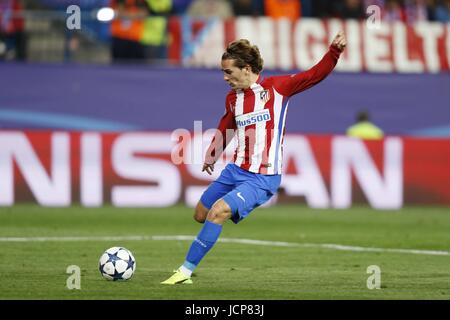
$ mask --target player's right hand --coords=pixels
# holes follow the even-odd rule
[[[202,172],[206,171],[209,175],[212,175],[212,173],[214,170],[214,163],[212,164],[204,163],[203,165]]]

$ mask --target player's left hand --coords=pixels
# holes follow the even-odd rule
[[[209,175],[212,175],[212,173],[214,170],[214,163],[212,164],[204,163],[203,165],[202,172],[206,171]]]
[[[347,44],[346,38],[344,33],[342,32],[344,31],[339,31],[334,39],[332,43],[332,45],[336,47],[341,51],[343,51]]]

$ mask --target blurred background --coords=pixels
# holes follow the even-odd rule
[[[378,6],[381,20],[385,22],[401,22],[409,26],[421,22],[433,22],[446,23],[450,22],[450,2],[445,0],[262,0],[64,0],[0,0],[0,31],[1,37],[0,58],[5,61],[54,62],[78,62],[107,64],[132,60],[141,63],[149,63],[163,65],[181,65],[188,49],[184,47],[189,37],[186,24],[195,24],[190,27],[195,35],[201,31],[204,23],[208,23],[212,19],[223,19],[227,29],[236,17],[245,17],[279,19],[290,19],[293,23],[300,19],[310,18],[327,19],[331,18],[364,20],[374,12],[366,10],[372,5]],[[75,31],[67,28],[68,8],[72,5],[78,6],[81,14],[81,28]]]
[[[187,127],[186,121],[202,120],[206,128],[214,128],[222,111],[221,104],[226,88],[218,71],[221,54],[228,43],[239,38],[247,38],[259,46],[265,62],[263,76],[305,70],[317,63],[338,31],[344,30],[348,39],[348,48],[336,67],[337,72],[322,84],[323,90],[312,89],[301,96],[300,108],[292,108],[294,121],[287,127],[295,132],[344,134],[357,117],[358,112],[366,111],[387,134],[450,136],[449,93],[450,38],[449,23],[450,0],[335,0],[106,0],[0,0],[0,58],[2,71],[0,105],[1,109],[31,109],[43,112],[63,112],[91,118],[101,116],[110,130],[135,129],[152,129],[163,130]],[[172,107],[193,99],[190,108],[179,108],[180,117],[161,118],[146,116],[150,105],[154,108]],[[4,110],[0,115],[0,128],[21,127],[23,123]],[[42,123],[28,119],[27,126],[38,128],[58,125],[49,121]],[[197,89],[203,92],[202,100],[188,96]],[[71,129],[87,129],[89,124],[73,123]],[[122,124],[108,126],[106,120]],[[180,94],[172,95],[174,85]],[[28,102],[30,95],[34,96],[32,106]],[[428,108],[431,102],[433,106],[433,113]]]
[[[30,152],[35,151],[44,166],[50,166],[51,140],[57,131],[68,132],[71,143],[71,199],[84,201],[78,184],[79,155],[84,133],[97,133],[102,155],[85,161],[106,161],[101,176],[105,184],[101,199],[94,197],[93,203],[103,203],[103,199],[114,201],[112,195],[113,181],[142,184],[152,180],[127,171],[131,165],[122,171],[113,163],[114,143],[124,132],[145,132],[159,138],[158,133],[165,133],[167,142],[150,143],[163,149],[150,151],[143,148],[140,152],[170,154],[170,133],[176,129],[194,130],[194,121],[202,121],[200,131],[215,128],[223,112],[223,101],[228,90],[219,67],[220,58],[227,44],[235,39],[246,38],[258,45],[265,62],[262,76],[300,72],[311,67],[320,60],[338,31],[343,29],[348,39],[348,45],[333,73],[319,85],[291,99],[287,127],[287,154],[306,138],[323,179],[325,191],[333,195],[333,152],[335,138],[346,135],[379,141],[366,143],[367,149],[352,147],[347,150],[366,150],[375,162],[368,170],[377,173],[379,189],[389,194],[391,185],[400,196],[391,207],[399,207],[404,201],[414,203],[450,204],[450,196],[445,186],[450,178],[450,75],[450,0],[108,0],[0,0],[0,128],[4,137],[7,132],[25,134],[30,143],[22,146]],[[2,169],[11,195],[4,194],[3,203],[10,203],[15,189],[17,199],[33,199],[37,197],[29,185],[33,177],[19,174],[12,161]],[[167,203],[174,203],[183,199],[190,204],[196,200],[208,181],[195,170],[181,168],[180,190]],[[304,197],[307,193],[297,178],[312,168],[294,151],[286,159],[286,189],[287,194]],[[399,138],[401,143],[392,148],[400,152],[402,166],[393,168],[401,173],[389,186],[387,174],[390,161],[387,152],[390,138]],[[0,148],[7,159],[17,159],[20,143],[5,142]],[[371,185],[361,181],[364,170],[355,179],[356,161],[348,160],[354,185]],[[19,170],[39,169],[35,162],[23,157]],[[372,203],[367,190],[355,191],[352,196]],[[320,206],[333,206],[334,197],[319,200]],[[96,143],[85,147],[97,154]],[[185,186],[189,184],[201,187],[190,191]],[[306,197],[309,204],[316,202]]]

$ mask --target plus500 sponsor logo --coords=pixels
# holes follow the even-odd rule
[[[237,127],[244,127],[258,123],[263,122],[270,121],[271,119],[270,114],[268,110],[264,110],[263,112],[255,112],[243,115],[236,117],[236,123]]]

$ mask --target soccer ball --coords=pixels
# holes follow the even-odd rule
[[[111,247],[104,252],[101,256],[99,260],[99,268],[100,272],[104,278],[115,281],[120,280],[126,280],[130,279],[133,275],[136,269],[136,263],[135,259],[133,255],[130,251],[125,248],[121,247]]]

